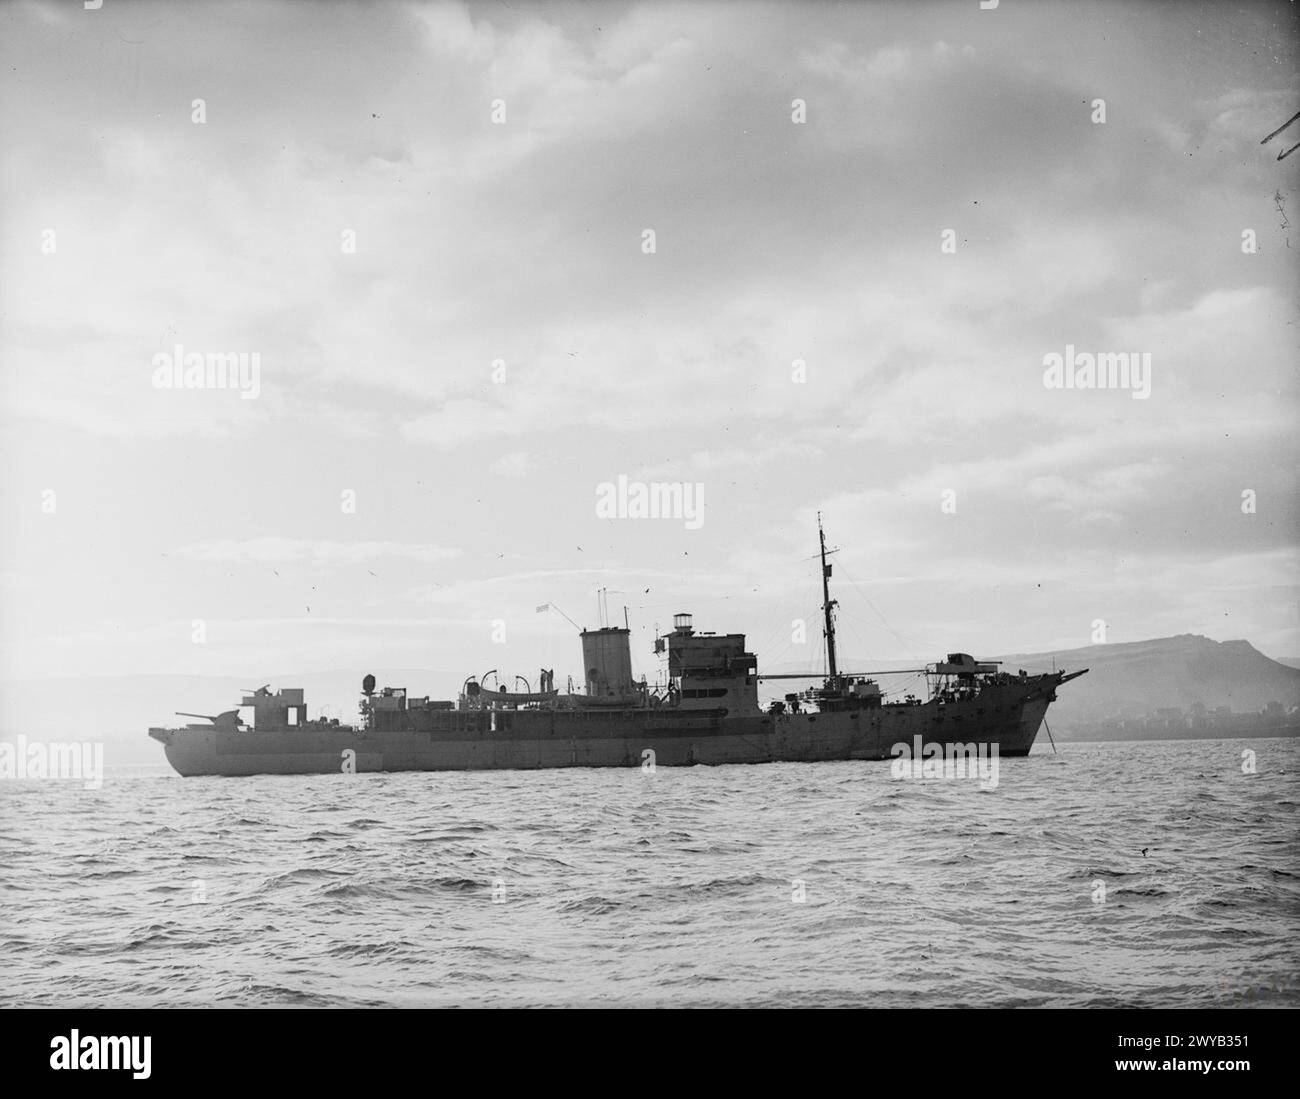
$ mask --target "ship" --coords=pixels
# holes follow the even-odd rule
[[[678,766],[899,759],[900,755],[951,758],[982,752],[997,757],[1028,756],[1059,686],[1088,672],[1012,673],[996,662],[956,652],[922,668],[901,670],[924,679],[923,697],[886,698],[878,678],[900,672],[852,672],[839,669],[836,644],[836,606],[829,591],[833,568],[818,514],[825,670],[815,676],[800,673],[762,674],[743,634],[696,631],[691,613],[674,614],[671,632],[655,637],[654,652],[666,661],[665,673],[655,685],[633,676],[629,623],[579,630],[585,673],[583,690],[555,688],[553,670],[540,669],[536,685],[517,675],[523,690],[487,686],[495,672],[466,678],[455,701],[411,696],[405,687],[377,686],[373,675],[364,675],[357,724],[309,717],[302,688],[270,689],[269,683],[243,695],[241,705],[254,711],[250,725],[236,708],[216,715],[177,712],[199,720],[178,728],[150,727],[149,736],[162,743],[168,763],[183,777],[424,771]],[[817,680],[821,682],[760,705],[760,680]]]

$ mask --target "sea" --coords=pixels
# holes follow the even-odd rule
[[[181,779],[165,767],[109,769],[97,790],[73,779],[0,781],[0,1006],[109,1007],[771,1006],[776,1007],[1275,1007],[1300,1005],[1300,739],[1271,739],[1038,745],[1028,758],[1001,760],[996,785],[970,777],[901,775],[889,761],[614,770],[422,773]]]

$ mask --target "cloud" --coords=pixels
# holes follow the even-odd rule
[[[175,551],[179,556],[197,561],[227,564],[305,564],[321,568],[335,568],[360,564],[387,558],[397,558],[429,563],[448,560],[460,556],[460,550],[436,545],[369,541],[347,542],[324,540],[318,541],[280,537],[261,537],[242,540],[219,539],[181,547]]]
[[[59,663],[58,650],[28,641],[97,621],[139,630],[138,660],[164,666],[183,658],[149,626],[218,606],[237,619],[394,620],[423,589],[466,597],[427,645],[452,657],[481,642],[482,614],[558,598],[589,607],[596,585],[661,588],[761,634],[780,635],[798,612],[820,509],[850,574],[890,618],[929,638],[986,629],[971,651],[1043,648],[1119,604],[1137,631],[1259,633],[1300,651],[1280,561],[1295,543],[1297,274],[1282,217],[1294,204],[1274,148],[1257,142],[1290,114],[1296,46],[1258,5],[1189,22],[1159,5],[1017,5],[1014,37],[1003,16],[941,5],[631,4],[607,10],[526,5],[245,5],[233,21],[212,6],[141,2],[88,13],[45,5],[0,6],[0,121],[7,137],[0,189],[3,501],[0,570],[15,578],[0,637],[15,668]],[[644,479],[707,481],[704,528],[597,520],[592,486],[623,471]],[[261,354],[262,394],[154,390],[150,357],[174,346]],[[1043,356],[1065,348],[1151,352],[1153,396],[1044,389]],[[1271,600],[1238,597],[1230,619],[1204,584],[1265,561]],[[335,570],[382,561],[375,574],[283,583],[258,566]],[[111,654],[110,630],[74,649],[88,667]],[[344,489],[358,491],[362,509],[343,520],[337,502]],[[58,490],[58,515],[39,511],[44,489]],[[207,123],[190,122],[193,98],[206,99]],[[1243,489],[1258,493],[1258,513],[1240,511]],[[1096,97],[1109,105],[1104,126],[1090,120]],[[794,98],[807,101],[807,123],[791,121]],[[1260,250],[1240,251],[1249,226]]]
[[[523,478],[536,471],[541,466],[537,456],[521,451],[514,451],[502,455],[493,462],[489,469],[491,473],[511,478]]]

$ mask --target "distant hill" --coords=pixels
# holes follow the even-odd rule
[[[1020,654],[1003,657],[1004,668],[1040,671],[1054,667],[1070,669],[1089,667],[1089,674],[1062,687],[1048,717],[1054,730],[1059,726],[1066,734],[1116,718],[1138,717],[1164,708],[1190,710],[1197,702],[1210,711],[1223,707],[1238,713],[1259,712],[1273,702],[1288,710],[1300,705],[1300,671],[1265,656],[1245,640],[1217,642],[1203,636],[1187,634],[1147,641],[1101,645],[1042,654]]]

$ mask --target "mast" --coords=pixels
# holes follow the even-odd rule
[[[826,562],[827,553],[820,512],[818,512],[818,518],[824,601],[823,605],[824,617],[824,634],[827,644],[828,668],[829,678],[835,680],[838,676],[835,642],[835,633],[833,609],[837,603],[830,598],[828,581],[831,574],[831,566]]]

